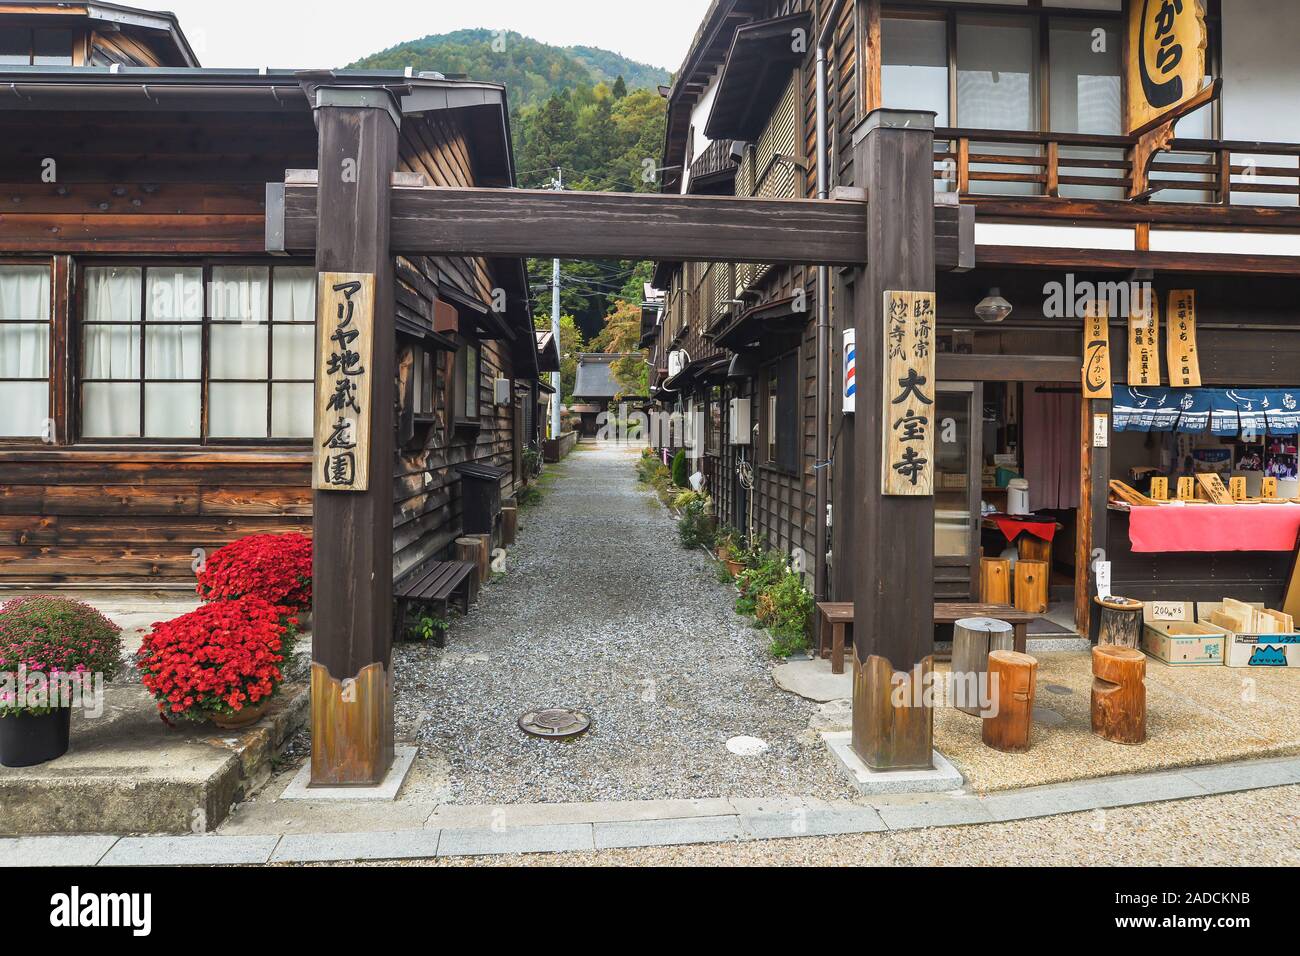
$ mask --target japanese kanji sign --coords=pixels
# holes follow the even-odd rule
[[[370,274],[324,273],[319,275],[317,332],[318,362],[316,384],[314,490],[357,493],[368,491],[371,429],[374,293],[375,277]]]
[[[1108,399],[1113,398],[1108,305],[1105,301],[1093,300],[1088,302],[1085,309],[1084,326],[1083,387],[1084,399]]]
[[[885,319],[882,434],[883,445],[882,494],[886,496],[931,496],[933,492],[936,418],[936,361],[935,354],[936,298],[934,293],[886,291],[884,299]]]
[[[1202,383],[1197,346],[1196,313],[1196,295],[1194,290],[1174,290],[1169,293],[1167,318],[1168,326],[1168,356],[1171,387],[1200,387]]]
[[[1194,97],[1201,89],[1206,72],[1207,34],[1202,0],[1129,0],[1127,87],[1127,130],[1131,135],[1149,129],[1167,115]]]
[[[1135,293],[1131,304],[1129,321],[1128,362],[1128,384],[1135,387],[1144,386],[1160,386],[1162,379],[1162,370],[1159,344],[1160,332],[1159,302],[1150,286],[1141,286]]]

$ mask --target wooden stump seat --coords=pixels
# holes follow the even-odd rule
[[[1093,647],[1092,731],[1109,742],[1132,745],[1140,744],[1146,741],[1146,695],[1145,691],[1146,657],[1140,650],[1110,645]]]
[[[1144,622],[1142,602],[1122,597],[1101,598],[1094,598],[1096,604],[1101,608],[1099,644],[1139,649]]]
[[[1039,615],[1046,613],[1049,603],[1050,566],[1045,562],[1020,559],[1017,563],[1015,570],[1015,591],[1014,602],[1017,609],[1024,612]]]
[[[1038,661],[1029,655],[1002,650],[989,653],[988,666],[990,695],[993,701],[992,713],[985,716],[982,727],[982,739],[986,746],[1002,752],[1017,753],[1029,750],[1035,697]]]
[[[1027,646],[1029,624],[1041,615],[1026,613],[1005,605],[970,603],[937,603],[934,607],[934,625],[953,625],[966,618],[990,618],[1011,624],[1014,636],[1015,651],[1023,653]],[[844,662],[847,649],[852,646],[851,631],[854,622],[855,606],[850,602],[821,602],[816,606],[823,625],[820,632],[818,653],[821,658],[831,658],[833,674],[843,674],[845,670]]]
[[[1009,623],[991,618],[969,618],[955,622],[952,662],[953,686],[958,698],[955,702],[956,709],[971,716],[982,717],[985,709],[980,700],[982,688],[987,687],[988,665],[991,652],[1014,650],[1014,629]]]

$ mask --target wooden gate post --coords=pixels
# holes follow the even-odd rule
[[[930,484],[922,494],[884,495],[887,437],[908,409],[915,413],[912,424],[928,430],[935,441],[941,424],[935,420],[936,383],[926,374],[911,394],[917,397],[903,413],[885,401],[887,347],[885,293],[935,291],[934,113],[880,109],[872,111],[854,133],[856,183],[868,190],[867,265],[858,275],[854,300],[859,382],[855,428],[857,486],[855,490],[854,528],[848,545],[855,561],[855,659],[853,749],[870,768],[884,771],[933,767],[933,708],[924,693],[934,668],[934,500]],[[919,443],[912,463],[924,466],[933,477],[933,444]],[[929,321],[929,348],[934,347],[932,316]]]
[[[388,90],[330,85],[328,78],[305,78],[302,84],[312,104],[319,136],[317,269],[321,276],[317,328],[318,351],[314,513],[312,717],[311,786],[376,786],[384,780],[394,758],[391,647],[393,603],[392,582],[395,340],[394,321],[394,265],[390,249],[391,179],[397,163],[400,107]],[[345,324],[363,337],[339,342],[333,353],[354,351],[369,330],[370,346],[363,377],[368,379],[369,397],[352,405],[346,392],[338,408],[322,412],[344,379],[329,373],[332,339]],[[373,301],[341,316],[340,274],[353,278],[373,276]],[[351,448],[358,475],[364,467],[367,480],[348,490],[346,470],[326,473],[336,452]],[[341,435],[334,431],[335,415],[352,423]],[[349,363],[332,362],[335,371]]]

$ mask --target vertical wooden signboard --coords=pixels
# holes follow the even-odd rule
[[[1161,359],[1159,346],[1160,330],[1159,303],[1152,288],[1142,284],[1134,291],[1134,299],[1130,307],[1128,353],[1128,384],[1133,387],[1146,386],[1160,386],[1162,379]]]
[[[1196,312],[1196,294],[1194,290],[1175,290],[1170,292],[1168,303],[1168,353],[1170,386],[1187,388],[1200,387],[1202,383],[1197,345]]]
[[[884,353],[882,439],[882,494],[889,496],[929,497],[933,495],[936,415],[935,293],[886,291],[884,297],[885,336]]]
[[[1206,72],[1207,34],[1202,0],[1129,0],[1127,44],[1128,54],[1126,92],[1127,129],[1131,135],[1157,124],[1190,101],[1200,92]]]
[[[1103,301],[1091,300],[1085,308],[1084,327],[1083,386],[1085,400],[1113,398],[1110,346],[1109,311],[1107,304]]]
[[[319,275],[317,328],[318,370],[317,408],[315,414],[315,449],[314,490],[359,493],[369,490],[373,346],[374,336],[374,275],[326,272]]]

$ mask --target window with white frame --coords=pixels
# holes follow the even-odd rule
[[[0,264],[0,438],[52,438],[50,418],[50,355],[51,267],[47,264]]]
[[[312,436],[316,275],[312,267],[286,266],[168,264],[93,266],[84,269],[80,337],[80,438],[91,441],[128,440],[188,443],[307,440]]]

